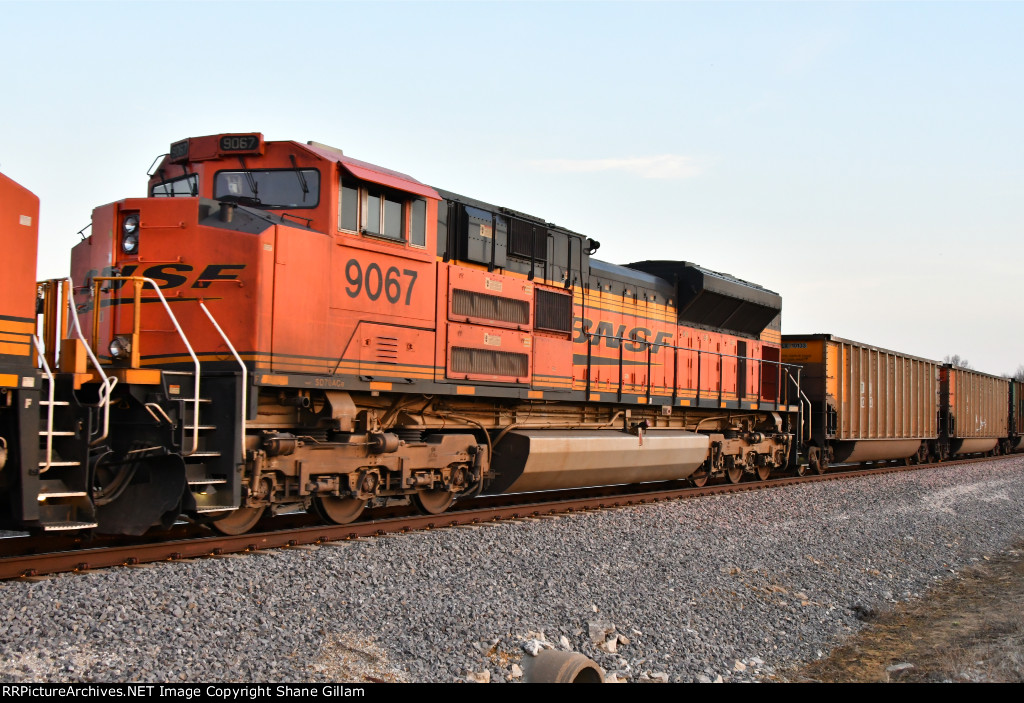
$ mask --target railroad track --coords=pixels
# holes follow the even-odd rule
[[[514,520],[542,519],[563,514],[646,504],[678,499],[787,486],[801,483],[849,479],[884,473],[926,470],[979,462],[1013,458],[1008,457],[984,457],[913,466],[892,465],[835,471],[819,475],[783,475],[765,480],[691,487],[684,481],[636,486],[615,486],[545,494],[545,500],[523,502],[524,496],[498,496],[476,499],[440,515],[423,515],[408,509],[387,508],[369,511],[366,519],[347,525],[324,525],[305,513],[272,518],[273,528],[235,536],[213,535],[189,526],[178,526],[170,531],[139,539],[70,536],[62,539],[26,537],[0,538],[0,580],[29,579],[58,573],[84,572],[117,566],[135,566],[160,562],[222,557],[234,554],[281,548],[292,548],[386,535]]]

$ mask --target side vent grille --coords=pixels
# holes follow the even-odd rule
[[[553,292],[538,288],[536,292],[536,315],[535,328],[544,330],[568,333],[572,328],[572,296]]]
[[[528,376],[528,358],[526,354],[498,351],[452,347],[451,370],[456,373],[502,376],[524,378]]]
[[[545,261],[547,257],[547,228],[542,225],[512,218],[510,224],[509,255],[520,258],[530,259],[533,254],[538,260]]]
[[[397,363],[399,354],[398,342],[397,338],[387,337],[377,337],[375,341],[376,361],[383,363]]]
[[[527,301],[516,300],[485,294],[457,289],[453,290],[452,307],[452,316],[478,318],[522,325],[529,325],[530,305]]]

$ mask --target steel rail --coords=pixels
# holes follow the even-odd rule
[[[384,535],[470,525],[479,526],[486,524],[617,508],[728,493],[776,488],[806,483],[862,478],[871,475],[906,471],[933,470],[986,461],[1015,458],[1020,455],[1007,455],[1002,457],[984,457],[909,466],[892,465],[801,476],[782,476],[773,479],[700,487],[676,487],[637,491],[637,485],[629,486],[632,492],[571,498],[560,500],[469,507],[436,515],[404,515],[358,522],[346,525],[321,524],[230,536],[189,537],[167,541],[69,550],[65,551],[0,557],[0,581],[67,572],[84,572],[103,568],[221,556],[228,554],[329,543]],[[519,498],[524,496],[504,496],[480,499],[487,500]]]

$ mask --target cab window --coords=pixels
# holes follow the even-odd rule
[[[424,247],[426,243],[426,200],[411,197],[406,193],[369,183],[343,179],[339,191],[339,230],[392,240],[398,242],[406,242],[411,246]]]
[[[279,170],[255,170],[221,171],[216,174],[214,185],[214,198],[220,200],[235,201],[248,206],[270,209],[302,209],[315,208],[319,203],[320,175],[316,169],[281,169]]]
[[[153,186],[150,193],[151,197],[197,197],[199,192],[198,187],[198,175],[193,174],[164,181]]]

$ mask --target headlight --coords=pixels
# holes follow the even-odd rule
[[[124,359],[128,357],[131,351],[131,343],[126,337],[116,337],[109,343],[109,349],[111,356],[115,359]]]
[[[139,240],[139,215],[129,215],[124,219],[122,227],[122,248],[125,254],[133,254],[137,252]]]
[[[122,245],[123,251],[127,254],[135,254],[138,248],[138,237],[135,233],[130,235],[125,235],[122,241]]]

